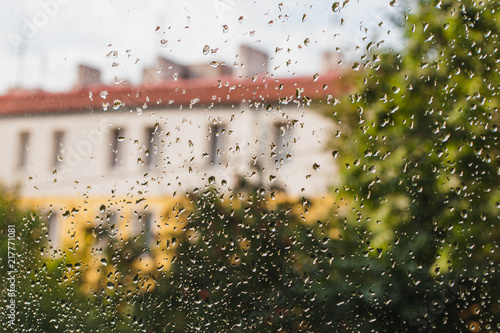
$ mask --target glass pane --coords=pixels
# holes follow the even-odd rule
[[[500,4],[496,1],[450,0],[298,1],[292,2],[224,0],[166,2],[29,0],[10,4],[1,12],[0,129],[4,141],[0,148],[0,268],[1,331],[69,332],[500,332],[499,251],[500,181],[498,115]]]

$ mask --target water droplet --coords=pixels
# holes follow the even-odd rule
[[[451,135],[452,134],[448,133],[444,135],[441,139],[442,142],[444,143],[448,141]]]
[[[203,48],[203,54],[206,55],[210,52],[210,47],[209,45],[205,45]]]
[[[114,283],[110,282],[107,283],[107,288],[110,289],[114,289],[115,285]]]
[[[115,110],[119,109],[122,105],[122,104],[121,100],[120,100],[116,99],[118,100],[114,100],[113,105],[113,109]]]

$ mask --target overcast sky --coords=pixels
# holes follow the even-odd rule
[[[238,46],[243,43],[254,46],[269,53],[272,58],[269,68],[274,76],[311,75],[320,71],[320,57],[321,53],[339,48],[342,53],[349,55],[358,47],[363,50],[369,40],[384,41],[384,45],[397,47],[398,39],[397,23],[387,19],[395,16],[401,8],[389,5],[390,0],[350,0],[346,7],[338,11],[331,10],[334,1],[210,0],[182,0],[175,1],[143,0],[25,0],[5,4],[0,12],[0,94],[15,86],[56,91],[70,89],[75,82],[77,63],[85,63],[99,68],[103,74],[103,82],[111,84],[115,81],[126,80],[138,85],[143,67],[151,66],[160,54],[182,63],[210,63],[213,59],[231,64],[237,59]],[[219,51],[212,54],[203,55],[203,48],[206,44]],[[113,50],[117,56],[108,56]]]

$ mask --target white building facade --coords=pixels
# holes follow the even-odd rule
[[[3,141],[0,147],[0,183],[8,188],[14,188],[27,205],[36,209],[47,218],[46,239],[53,249],[75,248],[74,236],[86,244],[88,238],[94,239],[91,252],[95,260],[112,240],[123,242],[142,233],[149,248],[177,230],[182,220],[170,221],[172,211],[182,212],[179,201],[190,193],[202,193],[211,188],[226,197],[237,196],[253,187],[263,189],[269,194],[283,192],[290,198],[323,197],[337,180],[336,164],[328,143],[336,129],[333,122],[322,114],[341,92],[338,74],[293,78],[277,79],[264,75],[207,77],[161,80],[154,79],[137,87],[126,85],[106,86],[95,83],[96,71],[79,68],[84,77],[90,77],[91,84],[81,81],[74,90],[62,93],[18,91],[0,97],[0,131]]]
[[[247,82],[243,80],[214,84],[203,79],[171,82],[149,88],[102,87],[59,94],[36,93],[28,98],[22,95],[3,96],[0,100],[1,113],[0,128],[5,141],[0,147],[4,159],[0,166],[3,184],[18,188],[22,196],[71,196],[88,195],[105,196],[111,194],[125,195],[134,192],[155,196],[171,195],[211,185],[216,188],[236,188],[244,181],[259,187],[280,189],[292,195],[315,195],[324,193],[335,180],[336,170],[327,143],[335,126],[319,112],[306,105],[312,100],[316,108],[324,106],[332,95],[328,93],[329,88],[311,78],[281,80],[265,79],[260,82]]]

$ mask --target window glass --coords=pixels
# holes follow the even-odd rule
[[[111,158],[110,162],[111,167],[116,167],[121,166],[123,162],[125,145],[124,144],[125,139],[124,135],[125,131],[121,128],[114,128],[111,132],[110,146],[111,146],[110,156]]]
[[[272,130],[273,140],[271,144],[271,148],[272,152],[271,155],[273,159],[275,164],[279,165],[283,165],[287,160],[291,158],[291,140],[293,140],[291,135],[292,133],[291,129],[290,124],[286,123],[275,123]]]
[[[21,132],[19,136],[19,152],[18,167],[22,169],[26,168],[28,161],[29,141],[30,136],[28,132]]]
[[[61,244],[61,225],[57,212],[53,211],[51,211],[48,216],[48,235],[47,235],[52,248],[55,250],[59,249]]]
[[[6,4],[0,14],[0,205],[0,332],[500,332],[500,230],[499,68],[500,1],[450,0],[273,1],[269,0],[109,1],[28,0]]]
[[[224,127],[220,124],[216,124],[209,127],[209,133],[210,155],[210,164],[215,165],[219,165],[223,162],[224,150],[224,139],[226,131]]]
[[[157,167],[160,158],[161,136],[160,131],[158,126],[154,126],[152,127],[147,127],[145,130],[145,142],[146,142],[144,154],[145,156],[144,165],[150,168],[154,168]]]
[[[62,131],[55,131],[54,134],[54,146],[53,165],[56,167],[61,164],[63,160],[64,150],[64,143],[65,133]]]

